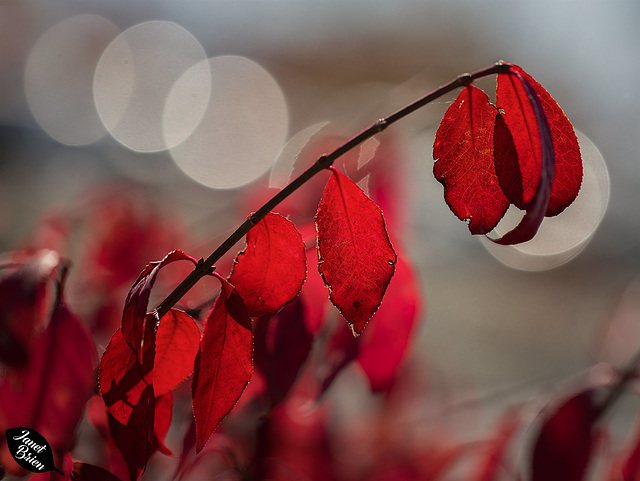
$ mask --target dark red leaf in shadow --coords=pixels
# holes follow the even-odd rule
[[[47,439],[54,453],[58,454],[69,451],[75,443],[75,429],[84,412],[84,407],[94,387],[97,356],[94,343],[81,322],[67,308],[64,304],[60,303],[54,310],[45,331],[34,339],[32,353],[26,366],[19,370],[8,370],[0,382],[0,463],[7,468],[14,465],[6,448],[4,433],[6,429],[17,426],[26,426],[38,432]]]
[[[415,274],[410,264],[405,260],[403,255],[399,255],[394,276],[390,283],[385,296],[385,301],[374,315],[368,328],[359,341],[360,345],[357,360],[368,378],[371,388],[375,392],[383,391],[391,387],[397,371],[404,357],[417,322],[421,316],[423,304],[420,287]]]
[[[112,474],[108,471],[100,467],[81,462],[73,462],[73,469],[71,475],[71,481],[121,481],[118,477]]]
[[[45,326],[48,306],[47,292],[47,282],[60,263],[60,256],[55,252],[48,249],[32,252],[21,251],[11,252],[0,256],[0,304],[3,308],[0,312],[0,361],[9,367],[16,368],[25,367],[28,363],[31,345],[34,338]]]
[[[517,78],[527,95],[528,103],[522,102],[522,106],[527,105],[531,106],[531,113],[528,117],[528,124],[524,128],[526,133],[518,132],[519,135],[530,139],[531,130],[530,126],[531,122],[536,121],[540,142],[540,166],[537,185],[531,201],[526,204],[526,211],[524,216],[516,227],[500,238],[490,240],[501,245],[513,245],[531,240],[537,232],[547,212],[554,180],[555,166],[554,146],[551,131],[541,99],[532,83],[516,68],[512,74]],[[516,165],[513,155],[513,149],[519,152],[514,138],[507,136],[503,128],[502,119],[499,119],[496,126],[499,134],[504,134],[495,146],[500,148],[496,153],[496,164],[505,163],[507,167]],[[518,187],[513,187],[512,192],[523,190]],[[510,176],[510,181],[517,180],[518,176]],[[499,173],[505,170],[499,166],[496,171]],[[514,144],[510,145],[510,140],[514,140]],[[524,178],[521,169],[520,178]]]
[[[195,320],[184,312],[176,309],[171,309],[166,315],[161,318],[156,335],[156,348],[153,372],[153,384],[156,397],[162,396],[173,389],[186,379],[193,371],[195,358],[200,344],[200,332]]]
[[[246,237],[247,246],[238,256],[229,280],[243,300],[250,316],[254,317],[275,314],[283,306],[296,298],[301,289],[306,277],[306,268],[305,247],[301,235],[290,221],[275,213],[270,213],[249,231]]]
[[[490,104],[488,96],[476,87],[469,85],[462,90],[455,101],[448,109],[437,131],[433,150],[435,178],[443,184],[445,200],[455,215],[469,224],[469,229],[472,234],[484,234],[490,232],[497,224],[507,210],[509,203],[500,186],[494,164],[494,130],[496,117],[498,110]]]
[[[110,433],[115,444],[123,456],[126,464],[131,481],[135,481],[141,476],[145,469],[148,461],[156,447],[154,431],[155,401],[152,385],[146,385],[132,411],[126,424],[119,423],[109,412],[108,416]]]
[[[533,200],[539,184],[542,164],[542,150],[537,116],[527,93],[526,80],[539,98],[549,126],[555,155],[555,172],[548,205],[546,209],[546,216],[553,216],[558,214],[571,204],[578,194],[582,181],[582,160],[576,135],[570,122],[560,107],[544,88],[518,66],[512,66],[511,71],[516,73],[499,74],[497,79],[496,106],[504,111],[504,121],[510,132],[517,152],[518,174],[514,175],[514,166],[510,159],[504,166],[500,158],[496,155],[496,169],[500,178],[502,188],[511,202],[521,209],[525,209]]]
[[[300,370],[307,359],[312,346],[313,338],[312,334],[308,332],[304,318],[304,310],[303,303],[299,298],[283,308],[276,316],[259,318],[254,329],[255,357],[255,365],[265,376],[271,407],[282,401],[287,395],[298,376]]]
[[[142,396],[148,386],[153,389],[152,378],[153,363],[138,364],[135,352],[126,342],[119,328],[113,335],[100,361],[99,380],[99,386],[100,392],[110,413],[119,423],[126,425],[135,408],[143,400]]]
[[[221,291],[205,324],[200,348],[196,357],[192,388],[193,408],[196,424],[196,451],[200,452],[211,435],[221,421],[232,409],[242,394],[252,375],[253,340],[251,326],[251,320],[241,298],[229,282],[219,277],[222,287]]]
[[[355,337],[361,334],[367,323],[380,305],[388,284],[394,272],[394,268],[397,258],[388,237],[381,211],[354,182],[336,170],[332,170],[332,174],[326,186],[315,217],[318,235],[318,269],[330,291],[330,299],[346,319]]]
[[[143,347],[146,341],[144,336],[146,316],[151,288],[152,288],[158,273],[161,268],[169,264],[178,260],[189,260],[195,265],[197,264],[196,260],[182,252],[177,250],[171,252],[162,260],[148,264],[130,290],[125,303],[121,327],[122,335],[124,339],[134,350],[137,356],[138,362],[142,364]]]
[[[594,393],[593,389],[587,389],[566,399],[557,407],[546,415],[535,443],[532,460],[531,481],[582,481],[591,455],[594,440],[593,429],[599,411],[593,399]]]

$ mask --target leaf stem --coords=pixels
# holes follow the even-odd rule
[[[512,65],[508,62],[500,61],[495,64],[472,73],[464,73],[459,76],[385,118],[382,118],[328,154],[320,156],[315,163],[275,195],[245,221],[206,259],[199,263],[193,270],[154,310],[159,318],[165,315],[201,278],[210,273],[212,268],[216,262],[247,234],[249,230],[261,220],[281,202],[321,171],[327,169],[338,158],[370,138],[383,131],[388,127],[426,105],[457,88],[467,86],[477,79],[496,74],[508,72]]]

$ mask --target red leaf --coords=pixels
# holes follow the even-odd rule
[[[95,368],[98,361],[94,343],[82,324],[67,308],[64,304],[60,303],[53,312],[46,330],[34,340],[32,352],[27,365],[19,371],[9,370],[0,381],[0,444],[2,451],[0,463],[6,467],[14,461],[7,461],[4,436],[5,429],[17,426],[28,426],[43,435],[56,453],[65,452],[71,449],[75,442],[75,431],[95,383]]]
[[[73,462],[73,470],[71,474],[71,481],[121,481],[118,477],[100,467],[85,463],[79,462]]]
[[[251,320],[241,298],[229,282],[219,277],[222,289],[206,322],[200,347],[196,359],[192,386],[193,408],[196,424],[196,451],[200,452],[217,426],[235,405],[251,378],[252,370],[253,341],[251,327]]]
[[[511,202],[521,209],[525,208],[533,201],[540,179],[542,153],[538,121],[522,78],[530,84],[540,100],[550,129],[555,157],[555,172],[548,205],[546,211],[547,216],[557,215],[573,202],[579,192],[582,180],[582,162],[578,142],[571,123],[557,103],[542,86],[518,66],[512,66],[511,71],[516,73],[499,74],[497,78],[496,103],[499,108],[504,110],[504,121],[512,135],[517,154],[517,175],[512,162],[503,163],[496,156],[496,168],[504,191]]]
[[[567,399],[545,418],[535,444],[532,462],[531,481],[579,481],[583,479],[590,457],[594,439],[593,434],[593,427],[599,411],[593,399],[593,389],[587,389]]]
[[[200,332],[195,320],[184,312],[176,309],[171,309],[166,315],[161,318],[156,336],[156,348],[153,375],[154,396],[158,397],[172,390],[189,376],[193,371],[195,358],[200,344]]]
[[[300,295],[303,302],[304,314],[304,318],[307,330],[312,334],[317,334],[323,326],[326,308],[329,303],[327,291],[322,278],[317,271],[312,270],[308,275]],[[314,238],[314,246],[306,251],[307,265],[312,265],[316,262],[318,257],[316,243]],[[314,236],[315,238],[315,225],[314,227]]]
[[[371,317],[379,307],[388,284],[394,272],[394,268],[397,258],[388,237],[381,211],[362,191],[354,182],[336,170],[332,169],[332,174],[326,186],[315,217],[318,235],[318,269],[330,291],[330,299],[346,319],[355,337],[360,334]]]
[[[146,316],[150,293],[158,273],[160,269],[169,264],[178,260],[189,260],[195,265],[198,263],[191,257],[178,250],[171,252],[160,261],[149,263],[140,275],[129,293],[125,302],[121,328],[122,334],[125,340],[135,351],[138,358],[138,362],[142,365],[142,357],[145,341],[144,336]]]
[[[368,378],[371,388],[375,392],[386,390],[392,385],[395,375],[403,360],[416,323],[421,316],[422,306],[421,290],[410,264],[400,254],[396,267],[396,273],[390,283],[385,297],[385,301],[374,315],[371,324],[363,335],[360,344],[357,360]]]
[[[133,349],[126,342],[119,328],[112,337],[100,361],[99,378],[99,389],[110,414],[121,424],[126,425],[136,406],[143,400],[142,396],[148,386],[152,388],[152,374],[153,364],[147,363],[143,366],[137,362],[137,357]]]
[[[434,146],[433,155],[436,160],[434,167],[434,175],[444,186],[445,201],[459,219],[467,221],[472,234],[485,234],[494,228],[507,210],[509,202],[503,193],[495,171],[494,160],[494,131],[497,109],[490,104],[488,96],[478,88],[470,85],[461,91],[456,100],[448,109],[437,131]]]
[[[117,447],[122,454],[126,463],[131,481],[137,480],[145,470],[147,463],[157,446],[154,433],[155,402],[152,385],[145,385],[143,390],[130,415],[127,424],[119,423],[110,413],[108,416],[110,433]]]
[[[6,365],[13,368],[25,367],[29,360],[31,345],[35,336],[43,329],[46,322],[49,305],[47,301],[47,282],[61,261],[60,257],[56,252],[49,250],[41,250],[34,252],[17,251],[5,254],[0,257],[0,304],[2,308],[0,315],[0,361]]]
[[[299,297],[290,304],[285,306],[276,316],[259,318],[255,328],[255,365],[265,376],[272,407],[284,399],[293,385],[302,366],[306,361],[312,346],[313,338],[312,334],[308,332],[304,318],[304,310],[303,303]]]
[[[239,253],[229,280],[243,300],[251,317],[275,314],[283,306],[296,298],[301,289],[306,277],[306,268],[305,247],[301,236],[293,224],[282,216],[274,213],[270,213],[249,231],[246,237],[247,247],[243,252]]]

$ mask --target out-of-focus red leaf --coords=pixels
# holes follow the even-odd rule
[[[332,170],[332,174],[326,186],[315,217],[318,235],[318,268],[330,292],[330,299],[346,319],[355,337],[361,334],[367,323],[380,305],[388,284],[394,272],[394,268],[397,258],[389,240],[381,211],[362,191],[354,182],[336,170]]]
[[[229,282],[219,276],[222,287],[221,291],[205,324],[201,344],[196,359],[192,386],[193,410],[196,423],[196,451],[200,452],[211,435],[221,421],[233,408],[250,380],[253,369],[253,338],[250,318],[240,296]]]
[[[131,481],[137,480],[145,470],[147,463],[157,446],[154,433],[155,411],[155,400],[152,385],[145,385],[140,397],[134,407],[126,424],[119,423],[110,413],[108,414],[109,428],[112,438],[124,458]]]
[[[384,391],[392,385],[395,375],[403,360],[416,324],[422,313],[423,305],[420,287],[411,265],[399,254],[394,276],[385,295],[385,301],[374,315],[368,328],[359,341],[359,350],[357,360],[368,378],[371,388],[375,392]]]
[[[135,351],[139,362],[141,365],[145,341],[144,334],[146,321],[154,319],[146,316],[150,293],[158,273],[160,269],[173,262],[180,260],[190,260],[194,265],[198,264],[196,260],[179,250],[175,250],[166,255],[161,261],[149,263],[140,275],[134,285],[129,292],[125,304],[121,327],[122,334],[125,340]]]
[[[301,235],[290,221],[275,213],[270,213],[249,231],[246,237],[247,246],[238,256],[229,280],[243,300],[250,316],[254,317],[275,314],[283,306],[296,298],[301,289],[306,277],[306,268],[305,247]]]
[[[540,181],[542,151],[537,118],[522,78],[530,84],[540,100],[550,128],[555,156],[555,172],[548,205],[546,211],[546,216],[553,216],[558,214],[571,204],[578,194],[582,181],[582,161],[577,138],[570,122],[560,107],[544,88],[518,66],[512,66],[511,71],[518,74],[508,73],[497,75],[496,106],[504,111],[504,121],[512,136],[517,153],[517,165],[513,165],[513,157],[508,157],[509,161],[504,163],[496,156],[496,167],[503,190],[511,203],[524,210],[533,200]]]
[[[277,315],[259,319],[254,329],[255,349],[255,366],[264,374],[270,399],[271,407],[284,399],[295,381],[302,366],[306,361],[312,346],[313,336],[308,331],[305,324],[303,303],[299,298],[283,308]]]
[[[170,391],[155,399],[155,405],[154,428],[155,441],[154,445],[158,451],[167,456],[171,456],[172,452],[168,449],[164,442],[171,425],[173,414],[173,393]]]
[[[95,345],[82,324],[68,309],[61,300],[55,308],[45,331],[34,340],[32,352],[27,365],[23,369],[8,371],[0,382],[0,463],[12,472],[10,466],[16,466],[6,449],[4,433],[7,428],[18,426],[28,426],[43,435],[47,440],[56,454],[68,452],[75,443],[74,433],[94,386],[97,357]]]
[[[307,330],[312,334],[316,334],[321,330],[325,316],[326,308],[329,303],[329,298],[322,278],[315,269],[310,270],[300,295],[303,302],[304,318]],[[307,265],[314,265],[317,261],[318,257],[316,244],[314,235],[314,246],[306,250]]]
[[[8,253],[0,256],[0,304],[3,308],[0,312],[0,361],[9,367],[16,368],[24,367],[28,364],[30,350],[33,339],[44,327],[48,308],[47,295],[47,282],[61,261],[60,257],[56,252],[49,250],[42,250],[34,252],[20,251]]]
[[[126,425],[136,406],[143,400],[142,396],[148,386],[153,388],[152,379],[153,363],[147,363],[142,365],[137,362],[137,357],[133,349],[126,342],[119,328],[113,335],[100,361],[99,380],[99,386],[100,392],[110,413],[119,423]]]
[[[534,448],[532,460],[531,481],[582,481],[591,455],[594,440],[593,429],[599,410],[593,400],[593,389],[586,389],[568,398],[546,416],[537,437]]]
[[[500,186],[494,164],[494,129],[498,110],[491,104],[487,95],[476,87],[469,85],[462,90],[455,101],[448,109],[437,131],[433,150],[435,178],[443,184],[445,200],[455,215],[460,219],[467,221],[471,234],[484,234],[490,232],[497,224],[507,210],[509,203]]]
[[[499,477],[500,469],[507,458],[506,453],[512,440],[521,424],[521,418],[516,411],[508,411],[503,417],[494,438],[490,442],[489,449],[482,459],[478,471],[477,481],[491,481],[503,479]]]
[[[166,315],[161,317],[156,336],[156,348],[153,372],[153,383],[155,396],[158,397],[170,391],[187,378],[193,371],[195,358],[200,344],[200,332],[195,320],[184,312],[176,309],[171,309]]]
[[[120,481],[119,478],[108,471],[100,467],[86,463],[80,462],[73,462],[73,469],[71,475],[71,481]]]

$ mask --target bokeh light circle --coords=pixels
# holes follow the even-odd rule
[[[558,216],[545,218],[536,236],[530,241],[512,246],[500,246],[485,238],[481,239],[489,252],[505,265],[519,270],[536,271],[551,269],[570,261],[585,248],[601,221],[607,208],[610,192],[609,174],[604,159],[598,150],[588,138],[580,132],[576,131],[583,160],[583,180],[580,192],[575,201]],[[522,216],[522,212],[512,206],[492,234],[503,235],[514,227]]]
[[[171,156],[179,167],[191,178],[207,187],[225,189],[238,187],[254,181],[269,170],[286,140],[288,131],[289,115],[284,95],[275,79],[262,67],[250,59],[236,56],[223,56],[213,58],[208,61],[211,74],[211,95],[207,110],[196,130],[182,143],[170,149]]]
[[[197,125],[207,106],[209,86],[209,76],[203,75],[191,80],[196,86],[184,107],[173,112],[181,117],[167,124],[174,126],[181,125],[175,132],[165,132],[165,103],[176,82],[189,68],[207,59],[204,49],[191,33],[175,23],[163,21],[152,21],[136,25],[123,32],[110,43],[99,60],[94,77],[94,97],[98,112],[106,128],[117,141],[134,151],[151,152],[164,150],[184,140]],[[176,105],[175,93],[171,101]],[[197,97],[204,93],[205,97]]]
[[[95,68],[104,49],[121,31],[103,16],[84,14],[69,18],[53,26],[41,36],[31,50],[26,63],[24,78],[25,95],[30,109],[34,117],[43,130],[54,139],[66,145],[86,145],[97,141],[107,133],[97,113],[93,98],[93,80]]]
[[[323,134],[330,122],[324,121],[308,126],[291,137],[280,151],[272,167],[268,187],[282,189],[295,177],[311,165],[306,165],[300,166],[298,160],[300,155],[308,144],[322,132]]]

